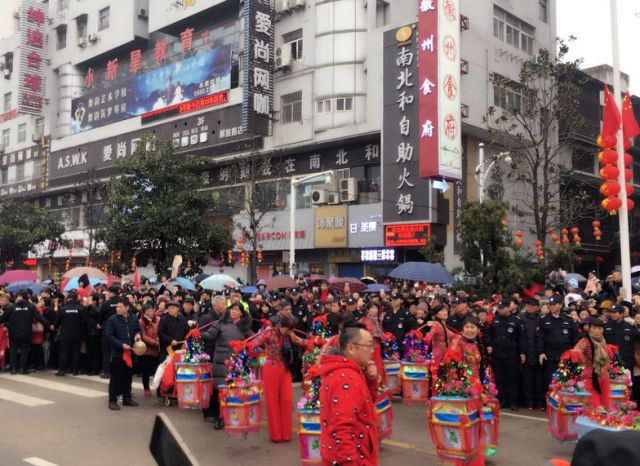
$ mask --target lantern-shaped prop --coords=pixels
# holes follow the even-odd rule
[[[579,229],[578,227],[574,227],[570,230],[573,236],[573,242],[576,246],[580,246],[581,242],[581,239],[579,235]]]
[[[479,456],[480,438],[480,403],[477,399],[452,396],[433,396],[429,402],[428,415],[429,429],[432,441],[436,447],[437,454],[441,461],[451,461],[463,463],[470,463]]]
[[[298,428],[298,435],[300,450],[301,462],[303,466],[312,465],[318,465],[322,464],[322,460],[320,448],[320,437],[321,431],[320,414],[320,410],[297,410]]]
[[[401,374],[401,364],[399,360],[395,360],[383,359],[383,366],[385,374],[386,381],[385,385],[388,393],[392,395],[395,394],[400,393],[401,389],[400,372]]]
[[[480,417],[482,430],[481,435],[481,445],[484,449],[485,456],[496,456],[499,442],[499,404],[495,399],[482,408],[480,412]]]
[[[521,230],[516,230],[514,234],[515,238],[514,242],[516,247],[516,248],[520,248],[523,246],[523,242],[522,238],[523,234]]]
[[[601,221],[596,220],[592,222],[593,232],[594,237],[596,241],[600,241],[602,238],[602,230],[600,229],[601,225]]]
[[[572,392],[564,391],[552,391],[549,395],[547,401],[547,416],[549,425],[548,428],[552,437],[563,443],[576,441],[578,437],[578,433],[576,425],[576,419],[580,410],[589,405],[590,393],[583,391],[576,391]]]
[[[231,341],[230,345],[233,351],[227,362],[228,374],[225,380],[226,385],[220,385],[219,390],[220,409],[224,420],[225,430],[229,435],[246,435],[251,432],[256,432],[260,430],[262,419],[262,384],[256,380],[250,366],[250,358],[247,352],[245,341]]]
[[[402,361],[401,374],[403,401],[406,404],[423,404],[427,402],[428,398],[429,376],[429,364],[426,362],[416,362]]]
[[[567,229],[565,228],[564,227],[561,231],[562,239],[561,241],[563,245],[568,245],[570,241],[569,242],[568,233],[569,233]]]
[[[376,412],[378,415],[379,420],[378,435],[380,440],[388,438],[392,435],[393,417],[393,406],[389,395],[385,393],[379,395],[375,405]]]
[[[209,406],[213,386],[212,381],[212,367],[211,363],[181,363],[176,365],[176,382],[178,402],[180,408],[203,409]]]
[[[549,229],[547,232],[549,235],[553,243],[557,243],[556,244],[560,242],[560,239],[553,229]]]
[[[623,366],[624,364],[617,348],[610,346],[613,350],[613,357],[608,369],[608,373],[610,381],[610,386],[611,408],[614,411],[619,409],[622,405],[628,401],[631,395],[631,372]]]

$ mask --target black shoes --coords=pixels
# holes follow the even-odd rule
[[[134,400],[130,398],[126,399],[124,399],[122,405],[123,403],[123,406],[135,407],[139,406],[139,403]]]
[[[111,376],[107,373],[103,372],[99,374],[100,378],[105,379],[109,379],[110,377]]]
[[[217,430],[223,430],[224,428],[224,422],[223,418],[218,418],[214,420],[214,429]]]
[[[66,375],[64,371],[60,371],[60,370],[55,373],[56,376],[62,377]]]
[[[519,410],[519,408],[517,404],[515,403],[511,403],[510,406],[511,411],[515,411],[514,412]]]
[[[121,409],[117,402],[109,402],[108,408],[111,410],[119,410]]]

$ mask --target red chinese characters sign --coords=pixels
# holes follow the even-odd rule
[[[47,34],[46,5],[34,0],[23,0],[20,15],[21,45],[19,67],[19,92],[18,109],[20,113],[26,113],[38,115],[42,115],[45,95],[45,80],[43,62],[45,58],[47,43]]]
[[[426,245],[431,234],[431,225],[428,223],[421,223],[417,224],[410,224],[388,225],[385,226],[385,247],[396,247],[400,246],[417,247]]]
[[[418,0],[419,10],[419,102],[420,136],[419,144],[420,176],[424,178],[440,177],[457,180],[461,178],[461,118],[460,109],[459,0]]]

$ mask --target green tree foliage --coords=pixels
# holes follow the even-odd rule
[[[523,216],[531,226],[530,232],[544,243],[548,228],[558,228],[565,225],[575,225],[579,219],[593,216],[596,206],[583,187],[571,181],[574,177],[571,157],[579,136],[585,137],[586,122],[580,111],[581,86],[585,78],[579,71],[580,60],[572,61],[565,60],[569,48],[565,42],[559,41],[557,55],[541,49],[536,57],[522,63],[517,82],[497,74],[490,75],[490,81],[494,87],[496,107],[490,107],[485,118],[489,132],[491,144],[509,152],[513,161],[506,173],[509,179],[513,182],[518,194],[514,210]]]
[[[120,251],[123,264],[129,264],[135,255],[138,265],[145,266],[150,260],[159,274],[170,269],[174,255],[182,255],[184,263],[191,262],[193,271],[206,263],[209,257],[216,257],[220,252],[229,248],[231,244],[230,229],[225,225],[208,219],[206,213],[213,202],[212,196],[196,191],[201,183],[199,172],[203,162],[191,157],[175,156],[170,141],[160,141],[148,135],[139,142],[133,158],[119,160],[118,165],[122,175],[113,179],[108,183],[105,204],[108,219],[99,235],[111,252]]]
[[[47,211],[24,199],[5,200],[0,205],[0,271],[4,271],[9,266],[16,268],[23,268],[22,263],[34,246],[46,240],[61,242],[60,237],[64,231],[64,226],[53,219]]]
[[[432,236],[428,241],[426,245],[419,249],[420,254],[422,254],[426,262],[437,263],[444,263],[444,251],[438,249],[436,245],[435,246],[436,237]]]

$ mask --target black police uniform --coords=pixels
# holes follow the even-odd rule
[[[390,310],[385,313],[382,321],[382,325],[385,332],[389,332],[393,334],[398,344],[399,348],[403,351],[402,347],[402,343],[406,334],[415,327],[415,320],[407,310],[403,306],[396,312]]]
[[[634,326],[621,319],[615,322],[613,321],[609,321],[605,324],[603,336],[608,344],[616,345],[625,367],[633,371],[634,363],[634,339],[639,332]]]
[[[15,374],[18,368],[18,351],[20,354],[20,370],[23,374],[27,372],[28,357],[31,345],[32,325],[34,319],[41,323],[47,328],[51,325],[39,312],[34,305],[26,300],[22,299],[4,309],[2,316],[2,322],[7,324],[10,341],[10,358],[11,372]]]
[[[70,360],[73,373],[77,375],[80,355],[80,346],[84,336],[85,316],[85,308],[76,300],[68,302],[59,312],[55,326],[59,331],[60,348],[59,369],[58,374],[63,375],[68,366]]]
[[[525,347],[525,362],[523,366],[523,387],[526,405],[532,408],[545,406],[545,389],[543,386],[543,376],[542,367],[539,363],[536,345],[536,331],[539,325],[540,315],[539,311],[534,314],[523,312],[519,315],[524,325],[526,346]]]
[[[457,331],[458,332],[462,332],[464,326],[463,321],[464,323],[464,317],[459,316],[459,315],[455,313],[451,315],[450,315],[447,320],[446,322],[447,326]]]
[[[520,364],[520,354],[525,354],[526,343],[524,326],[521,319],[513,314],[503,316],[496,314],[485,335],[486,346],[492,348],[492,366],[498,392],[498,397],[501,405],[517,406],[518,388],[518,372]]]
[[[116,296],[108,299],[101,304],[100,309],[100,324],[102,328],[102,343],[101,347],[102,351],[102,374],[108,376],[110,372],[111,359],[110,352],[110,345],[104,333],[107,319],[116,314],[116,306],[120,298]]]
[[[304,299],[300,297],[296,302],[292,301],[291,305],[292,309],[292,314],[296,323],[295,328],[304,332],[307,331],[309,323],[312,319],[312,318],[308,310],[308,302]],[[292,345],[293,354],[293,358],[291,370],[292,372],[292,379],[294,382],[298,382],[302,381],[302,363],[303,349],[296,345]]]
[[[556,318],[550,313],[540,318],[538,329],[536,333],[536,345],[538,355],[545,354],[547,359],[543,364],[543,377],[544,389],[547,389],[551,381],[553,372],[556,370],[562,354],[573,347],[578,339],[576,326],[572,319],[567,315],[562,313]]]

